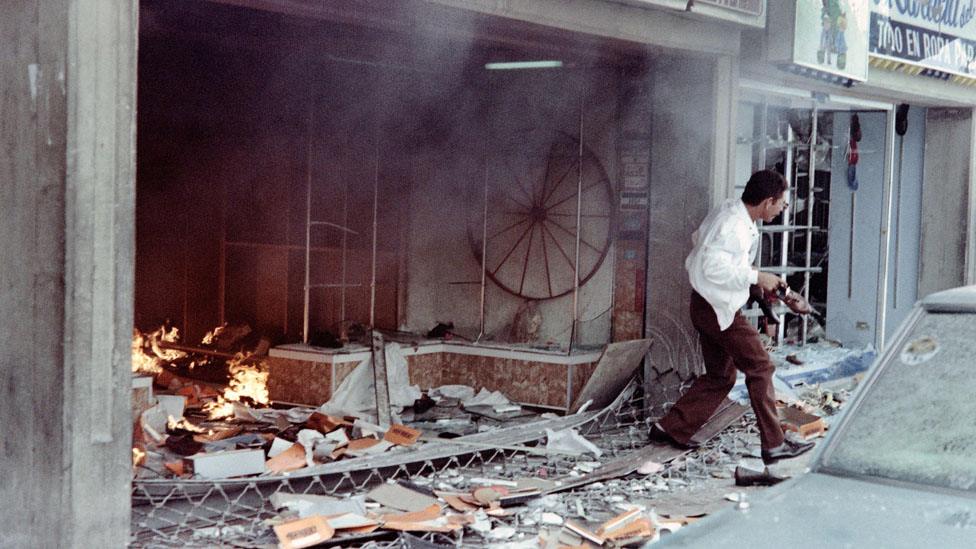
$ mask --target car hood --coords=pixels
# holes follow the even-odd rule
[[[795,549],[833,547],[972,547],[976,536],[976,498],[816,473],[809,473],[748,499],[749,505],[746,511],[729,508],[664,538],[652,547],[736,548],[789,547]]]

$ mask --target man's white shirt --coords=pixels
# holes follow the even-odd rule
[[[749,285],[757,283],[758,273],[752,266],[758,247],[758,230],[740,198],[728,200],[708,214],[692,237],[694,246],[685,263],[691,285],[715,310],[720,329],[725,330],[732,324],[735,314],[749,299]]]

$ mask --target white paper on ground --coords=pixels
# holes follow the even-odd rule
[[[254,450],[237,450],[205,454],[196,454],[187,458],[193,463],[194,476],[201,478],[224,478],[263,473],[265,469],[265,456],[262,450],[256,449]]]
[[[284,410],[268,408],[250,408],[241,406],[239,419],[248,419],[244,416],[249,416],[254,420],[274,424],[278,418],[285,418],[289,423],[305,423],[315,410],[311,408],[293,408]],[[238,406],[235,402],[235,415],[238,415]]]
[[[306,465],[310,467],[314,466],[315,463],[313,455],[315,446],[318,442],[323,441],[325,438],[323,434],[316,430],[308,429],[303,429],[298,432],[297,441],[305,449]]]
[[[292,511],[298,512],[300,517],[303,518],[314,515],[323,515],[327,516],[351,513],[358,515],[366,515],[365,500],[363,496],[355,496],[342,499],[322,495],[296,494],[277,492],[270,497],[270,501],[276,509],[286,508]]]
[[[427,495],[393,483],[385,483],[375,487],[371,491],[366,494],[367,498],[380,504],[386,507],[396,509],[407,512],[414,512],[423,510],[438,502],[436,499]]]
[[[469,399],[462,400],[462,404],[466,406],[481,405],[504,405],[512,403],[504,394],[498,391],[489,391],[483,387],[478,393],[478,394]]]
[[[326,519],[330,526],[336,530],[369,526],[376,524],[375,520],[365,517],[365,511],[360,512],[347,512],[337,516],[333,516]]]
[[[376,406],[372,365],[372,356],[362,361],[340,384],[329,401],[320,406],[319,412],[335,415],[358,414],[364,411],[374,410]],[[418,386],[410,385],[406,360],[398,344],[389,342],[385,347],[385,355],[391,406],[410,406],[422,395]]]
[[[568,452],[591,453],[598,458],[603,454],[602,450],[594,444],[583,437],[574,429],[566,429],[558,431],[554,431],[546,428],[547,440],[546,448]]]
[[[325,435],[325,439],[334,442],[338,445],[346,444],[350,441],[344,429],[340,428]]]
[[[168,418],[165,410],[160,403],[142,412],[140,421],[144,430],[148,427],[157,435],[161,436],[165,435]]]
[[[643,475],[649,475],[657,473],[663,470],[664,468],[663,464],[650,460],[648,460],[641,464],[639,468],[637,469],[637,473]]]
[[[177,420],[182,419],[184,415],[186,397],[181,395],[157,395],[156,398],[158,403],[164,410],[167,414]]]
[[[482,509],[479,509],[473,513],[474,521],[470,526],[470,528],[479,533],[486,533],[492,529],[491,522],[489,518]]]
[[[323,440],[317,442],[313,450],[313,457],[322,462],[328,462],[332,460],[331,454],[340,446],[334,442]]]
[[[289,448],[293,445],[293,443],[283,439],[276,437],[273,441],[271,447],[268,452],[267,456],[269,459],[274,457],[280,454]]]
[[[462,401],[469,399],[475,396],[475,392],[472,387],[465,385],[443,385],[429,391],[430,396],[436,400],[439,397],[452,398],[456,398]]]

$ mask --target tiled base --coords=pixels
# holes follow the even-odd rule
[[[470,385],[478,391],[482,388],[500,391],[514,401],[567,409],[595,369],[599,354],[578,358],[575,364],[560,357],[560,362],[545,361],[548,357],[513,351],[493,354],[508,354],[513,356],[483,356],[468,348],[461,353],[448,351],[414,352],[405,348],[410,383],[426,389],[448,384]],[[271,356],[267,360],[270,370],[268,388],[272,400],[317,406],[329,400],[334,389],[359,363],[361,356],[352,361],[350,356],[324,354],[321,361]]]

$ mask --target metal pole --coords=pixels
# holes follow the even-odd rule
[[[795,181],[794,172],[794,158],[793,147],[795,138],[792,127],[787,123],[787,140],[784,164],[784,175],[787,181],[787,190],[789,203],[789,207],[783,213],[783,224],[788,227],[793,224],[791,215],[795,208],[795,200],[794,185]],[[781,245],[780,256],[780,266],[784,268],[780,276],[785,276],[785,268],[788,263],[788,256],[789,230],[783,230],[780,236]],[[781,344],[785,335],[785,320],[777,325],[777,344]]]
[[[900,210],[902,179],[902,164],[904,145],[904,136],[898,136],[899,146],[899,153],[897,159],[895,159],[897,168],[897,187],[893,177],[892,188],[895,200],[894,220],[894,247],[892,296],[893,300],[892,307],[898,308],[898,286],[900,235],[901,224],[900,223]]]
[[[347,178],[342,177],[342,184],[343,188],[342,197],[343,219],[342,225],[347,229],[342,231],[341,269],[340,308],[340,334],[345,334],[345,328],[342,323],[346,320],[346,296],[347,274],[347,259],[348,237],[349,232],[348,227],[348,183]]]
[[[768,103],[766,97],[763,96],[761,105],[762,109],[760,120],[761,130],[761,136],[759,142],[760,150],[759,155],[758,170],[762,170],[766,169],[767,146],[768,138]],[[761,266],[762,258],[762,253],[763,237],[760,233],[757,246],[757,253],[754,262],[757,268]]]
[[[887,112],[885,142],[885,153],[882,221],[880,235],[880,255],[878,281],[878,296],[876,320],[876,347],[879,353],[885,351],[885,329],[887,309],[887,295],[888,265],[890,246],[890,224],[893,205],[892,182],[894,167],[895,110],[893,105]]]
[[[311,245],[310,241],[311,229],[311,197],[312,193],[311,174],[311,162],[313,114],[313,105],[310,100],[307,121],[306,179],[306,205],[305,228],[305,263],[303,297],[303,317],[302,340],[303,344],[308,344],[309,338],[310,303],[310,257]]]
[[[577,205],[575,244],[575,259],[573,269],[573,317],[569,343],[568,354],[572,354],[572,349],[576,339],[579,319],[579,273],[581,226],[581,214],[583,167],[583,153],[584,149],[583,138],[583,107],[584,99],[582,83],[580,89],[578,166]]]
[[[377,257],[377,237],[378,215],[378,188],[379,166],[379,121],[377,118],[376,123],[374,143],[374,171],[373,192],[372,233],[372,260],[370,290],[370,329],[375,326],[376,277]]]
[[[802,292],[805,299],[809,302],[811,271],[810,273],[812,250],[812,244],[814,220],[813,214],[814,206],[814,193],[816,157],[816,145],[818,133],[818,107],[814,104],[811,115],[812,116],[807,177],[808,182],[806,228],[805,268],[807,269],[804,274],[804,284]],[[801,316],[801,336],[799,344],[804,345],[807,339],[808,327],[808,316]]]
[[[851,191],[850,231],[849,246],[848,277],[848,300],[852,300],[853,279],[855,231],[856,191]]]
[[[474,343],[479,343],[485,332],[486,285],[487,255],[488,193],[489,163],[489,145],[491,141],[492,124],[491,109],[491,77],[486,75],[487,85],[487,128],[485,136],[483,163],[484,163],[483,178],[483,221],[480,284],[479,311],[479,333]]]

